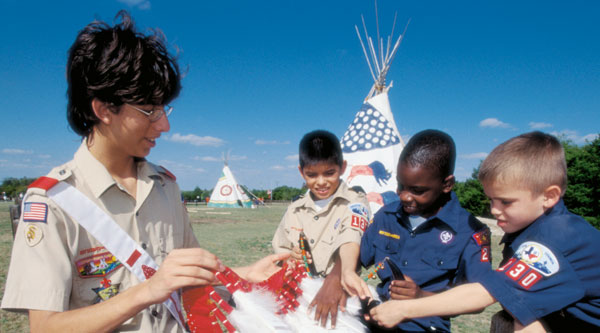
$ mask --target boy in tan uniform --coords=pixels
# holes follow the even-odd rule
[[[55,169],[32,184],[23,201],[23,212],[16,235],[2,305],[3,310],[28,311],[31,332],[94,332],[117,331],[140,332],[183,332],[183,320],[177,300],[179,288],[216,283],[213,272],[225,269],[217,257],[200,248],[189,223],[174,176],[164,169],[145,160],[161,134],[171,129],[167,116],[174,110],[166,104],[176,98],[180,90],[180,73],[176,62],[168,53],[161,34],[146,36],[136,32],[132,20],[125,11],[117,15],[121,22],[112,27],[102,22],[92,22],[81,31],[70,50],[67,71],[69,104],[67,114],[72,129],[84,139],[73,160]],[[256,281],[266,278],[278,268],[272,263],[285,257],[270,256],[249,267],[236,269],[237,273],[247,279]],[[76,200],[60,203],[63,193],[71,193]],[[134,252],[124,248],[133,244]],[[117,247],[113,247],[118,236]]]
[[[311,304],[316,307],[315,319],[325,326],[328,316],[331,315],[331,326],[335,327],[338,304],[343,310],[346,297],[341,285],[340,275],[342,269],[356,270],[361,237],[370,219],[369,206],[365,194],[348,187],[339,177],[345,172],[346,163],[343,158],[339,141],[332,133],[320,130],[305,134],[299,145],[299,170],[306,183],[309,191],[293,202],[288,208],[274,236],[272,244],[276,253],[292,253],[292,257],[297,260],[302,260],[298,242],[301,231],[306,235],[308,245],[312,252],[312,260],[318,275],[326,277],[324,284]]]

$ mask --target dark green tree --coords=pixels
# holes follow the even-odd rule
[[[273,200],[291,200],[295,197],[305,192],[305,189],[300,189],[287,186],[282,186],[275,188],[272,193]]]
[[[564,196],[564,200],[565,204],[570,211],[585,218],[589,223],[600,230],[600,136],[597,136],[593,141],[589,142],[582,146],[575,145],[571,140],[562,140],[567,164],[568,186]]]
[[[455,182],[454,190],[458,197],[462,207],[476,216],[491,217],[490,210],[490,202],[485,194],[481,184],[477,178],[479,170],[479,166],[473,170],[471,177],[463,182]]]
[[[36,180],[36,178],[29,178],[25,177],[21,178],[16,178],[8,177],[10,178],[5,178],[0,186],[0,194],[5,191],[6,196],[13,198],[17,196],[20,193],[24,193],[27,189],[27,188],[32,182]]]

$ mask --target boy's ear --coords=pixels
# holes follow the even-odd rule
[[[97,118],[103,123],[106,124],[110,124],[112,117],[113,113],[110,109],[111,106],[107,103],[103,102],[96,98],[94,98],[91,103],[92,109]]]
[[[451,192],[455,183],[455,179],[454,175],[448,175],[443,181],[443,191],[444,193],[448,193]]]
[[[298,169],[302,177],[304,177],[304,175],[302,167],[299,165],[298,164]]]
[[[556,203],[560,200],[562,191],[560,187],[557,185],[551,185],[544,190],[543,195],[544,196],[543,201],[543,208],[546,209],[553,207]]]
[[[340,177],[344,174],[347,166],[347,161],[345,160],[343,160],[342,166],[340,172]]]

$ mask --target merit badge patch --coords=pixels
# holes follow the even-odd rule
[[[368,224],[368,222],[366,218],[365,217],[353,214],[351,220],[351,227],[357,228],[363,231],[364,232],[365,231]]]
[[[450,231],[445,230],[441,232],[439,236],[440,240],[443,244],[447,244],[451,242],[452,241],[454,236],[453,235]]]
[[[555,255],[548,248],[541,244],[536,242],[525,242],[519,246],[514,256],[532,268],[536,270],[545,276],[551,276],[559,271],[559,264]]]
[[[80,277],[84,278],[95,277],[102,277],[113,271],[121,266],[121,262],[116,259],[110,252],[106,252],[97,254],[81,259],[76,262],[76,266]]]
[[[42,229],[33,224],[30,224],[25,227],[24,232],[26,243],[31,247],[32,247],[38,244],[41,240],[43,238],[43,234]]]
[[[349,207],[353,214],[358,215],[363,217],[367,220],[369,220],[369,212],[366,206],[360,203],[353,203],[355,204],[350,204]]]
[[[142,270],[146,279],[148,279],[153,276],[156,272],[156,270],[148,266],[144,265],[142,265]]]
[[[23,219],[24,222],[47,222],[47,217],[48,207],[46,203],[32,202],[27,202],[24,204]]]
[[[104,278],[100,283],[102,287],[95,288],[91,288],[97,295],[94,300],[94,304],[99,303],[105,301],[114,296],[118,294],[119,290],[120,284],[121,283],[112,285],[111,280]]]

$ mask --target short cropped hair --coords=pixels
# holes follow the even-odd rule
[[[136,31],[133,20],[126,11],[119,11],[114,20],[121,20],[112,27],[104,22],[95,20],[80,31],[69,51],[67,67],[68,97],[67,117],[71,127],[77,134],[86,137],[91,133],[93,126],[99,122],[92,109],[91,103],[94,98],[116,106],[113,111],[118,113],[120,106],[126,103],[148,105],[165,105],[177,97],[181,89],[180,80],[181,76],[176,60],[168,53],[165,38],[160,30],[154,30],[147,36]]]
[[[552,185],[558,185],[564,195],[567,185],[567,169],[563,147],[556,137],[538,131],[534,131],[512,138],[493,149],[480,166],[478,178],[482,183],[488,181],[514,184],[531,191],[535,195],[539,195],[548,187]]]
[[[421,166],[437,172],[441,179],[445,179],[448,176],[454,173],[456,154],[456,149],[454,141],[449,135],[444,132],[437,130],[430,129],[419,132],[412,136],[402,151],[399,163],[404,163],[414,167]]]
[[[299,159],[300,167],[303,168],[307,165],[312,165],[324,162],[325,163],[331,163],[342,167],[343,163],[343,156],[340,143],[337,137],[333,133],[323,130],[315,130],[304,135],[299,144]]]

